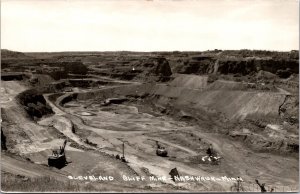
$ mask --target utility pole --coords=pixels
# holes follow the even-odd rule
[[[118,140],[122,142],[122,155],[120,159],[124,162],[128,163],[127,162],[125,159],[125,140],[122,138],[117,138]]]
[[[123,143],[123,147],[122,145],[123,149],[123,158],[125,158],[124,151],[124,147],[125,149],[124,141]]]
[[[237,192],[240,192],[241,188],[240,189],[241,185],[241,178],[239,177],[237,177]]]

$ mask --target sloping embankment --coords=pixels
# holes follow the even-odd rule
[[[154,85],[150,84],[136,85],[131,85],[82,93],[78,93],[77,99],[82,100],[96,98],[103,98],[123,96],[131,96],[140,97],[144,96],[155,97],[159,104],[163,105],[169,104],[172,99],[172,105],[179,105],[187,106],[191,108],[206,110],[213,110],[225,114],[228,119],[233,119],[242,120],[249,116],[278,116],[280,106],[284,103],[285,94],[270,92],[247,91],[235,90],[215,90],[206,89],[206,87],[199,87],[199,84],[195,86],[197,88],[189,87],[191,86],[186,80],[183,85],[171,83],[170,85],[162,84],[158,84]]]
[[[196,84],[185,77],[184,79],[178,78],[167,84],[154,84],[130,85],[119,87],[114,87],[85,92],[66,95],[55,103],[62,105],[67,102],[73,100],[80,100],[96,99],[102,101],[108,98],[127,97],[132,100],[137,99],[144,99],[141,102],[154,105],[160,110],[169,111],[177,117],[183,112],[199,121],[202,127],[212,130],[216,128],[224,133],[228,128],[229,136],[241,138],[244,142],[246,140],[258,150],[279,150],[296,153],[298,148],[298,144],[294,142],[299,133],[291,133],[290,129],[268,132],[264,124],[254,124],[262,119],[265,124],[277,124],[282,125],[283,120],[281,114],[283,105],[286,104],[286,94],[277,92],[273,92],[252,90],[247,90],[239,84],[232,83],[230,82],[227,88],[226,81],[218,84],[211,88],[211,84],[201,83]],[[191,79],[197,80],[200,82],[207,82],[207,78],[196,78],[193,76],[187,76]],[[250,133],[243,133],[243,128],[249,129]],[[236,129],[238,134],[231,135]],[[291,126],[293,129],[297,126]]]

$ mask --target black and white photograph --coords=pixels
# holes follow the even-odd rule
[[[1,192],[117,193],[240,193],[299,192],[299,0],[1,0],[1,90],[0,95],[1,117]]]

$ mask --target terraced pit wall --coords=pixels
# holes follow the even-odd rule
[[[187,106],[194,109],[200,109],[208,111],[213,110],[225,114],[228,119],[243,120],[247,117],[255,116],[256,117],[264,116],[277,117],[279,116],[279,108],[284,102],[286,96],[287,95],[273,92],[257,92],[251,91],[229,90],[209,90],[204,87],[196,89],[178,86],[174,86],[165,84],[145,84],[141,85],[132,85],[95,91],[82,93],[78,93],[77,99],[80,100],[93,99],[125,96],[140,97],[147,96],[156,98],[158,103],[163,106],[166,105],[172,101],[173,105]]]
[[[149,106],[161,112],[180,119],[187,119],[193,123],[195,121],[204,131],[225,134],[234,139],[242,141],[254,149],[260,151],[268,151],[286,153],[297,153],[299,146],[297,142],[298,134],[295,130],[298,125],[291,125],[291,127],[278,130],[268,128],[267,124],[274,125],[283,126],[284,121],[280,111],[287,102],[294,103],[294,101],[289,102],[285,93],[255,90],[249,89],[247,85],[239,82],[219,80],[210,84],[207,81],[207,77],[203,76],[182,75],[177,77],[172,81],[166,84],[153,84],[129,85],[119,86],[84,92],[65,95],[56,103],[62,105],[69,101],[76,100],[80,101],[95,100],[99,103],[109,98],[128,98],[130,103]]]

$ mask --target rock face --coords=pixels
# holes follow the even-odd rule
[[[165,57],[150,57],[138,62],[135,64],[136,70],[134,70],[140,73],[137,76],[137,77],[145,80],[149,79],[153,79],[161,81],[165,81],[169,80],[170,76],[172,75],[172,71],[168,61]]]
[[[286,59],[279,59],[281,60],[275,59],[222,59],[218,60],[212,57],[200,57],[198,58],[193,58],[184,62],[177,67],[178,73],[191,74],[191,73],[196,74],[206,74],[215,72],[221,74],[236,74],[247,75],[253,73],[257,73],[261,70],[275,74],[282,78],[287,78],[293,73],[298,74],[299,72],[298,64],[298,60]]]
[[[176,70],[178,73],[187,74],[201,74],[212,73],[214,69],[214,68],[213,64],[215,63],[215,59],[211,57],[193,57],[193,58],[183,61],[177,66]]]
[[[19,80],[23,80],[25,76],[25,74],[21,73],[1,73],[1,80],[6,81]]]
[[[288,123],[293,124],[298,124],[299,122],[299,118],[298,120],[299,114],[299,108],[298,110],[299,104],[299,96],[287,96],[285,99],[284,103],[280,106],[279,113],[280,116],[285,119]]]
[[[144,57],[145,56],[138,58],[134,58],[125,62],[119,61],[112,63],[108,63],[103,66],[100,67],[105,69],[102,74],[103,75],[107,75],[113,78],[116,78],[124,80],[129,80],[136,79],[146,81],[152,80],[159,81],[168,80],[171,75],[172,75],[172,71],[168,61],[165,57],[154,57],[150,56]]]
[[[41,92],[38,91],[34,89],[30,89],[32,90],[27,90],[24,92],[20,93],[17,97],[18,101],[22,104],[29,115],[32,119],[36,118],[40,118],[45,115],[54,113],[53,112],[52,110],[46,103],[46,101],[41,93]]]
[[[64,69],[67,73],[78,74],[84,75],[88,72],[88,68],[81,62],[73,61],[75,62],[62,62],[61,65],[62,67],[63,65]]]
[[[155,60],[154,62],[154,66],[153,71],[154,69],[154,74],[158,76],[171,76],[172,74],[172,72],[169,64],[167,60],[165,59],[167,58],[160,57],[162,58],[157,58],[156,62]]]

